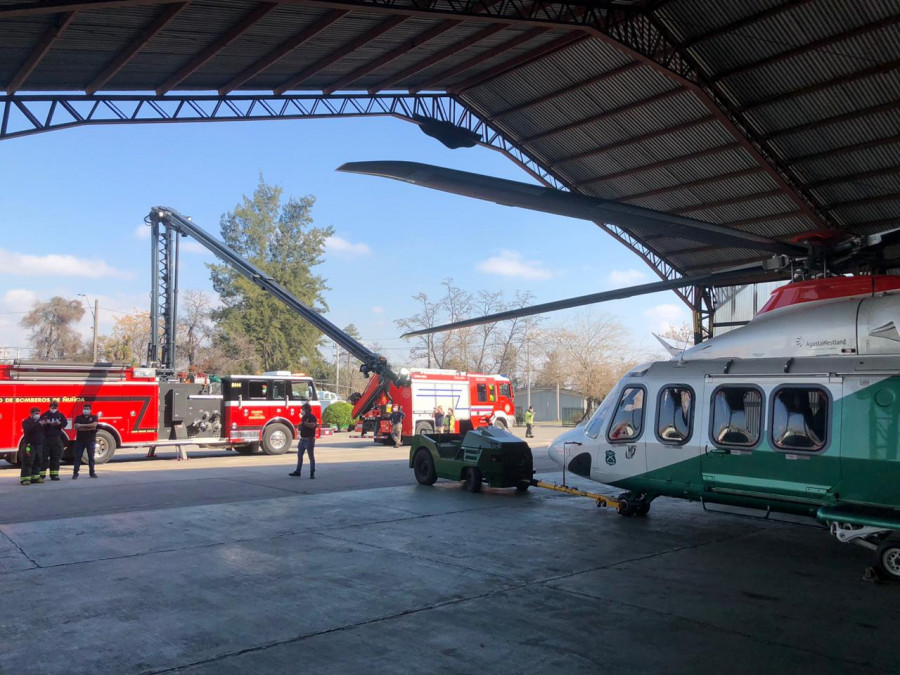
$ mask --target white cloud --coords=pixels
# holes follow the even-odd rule
[[[371,311],[375,314],[383,314],[384,312],[384,308],[380,306],[374,306]]]
[[[654,330],[658,331],[665,331],[668,326],[677,326],[691,319],[687,306],[675,304],[661,304],[649,308],[644,311],[644,316],[656,323]]]
[[[325,243],[326,247],[326,251],[340,257],[356,257],[370,254],[372,249],[364,242],[353,243],[339,236],[333,235],[326,239]]]
[[[611,271],[608,277],[609,281],[614,287],[619,288],[634,285],[646,278],[645,272],[635,269],[628,269],[626,270],[615,270]]]
[[[197,241],[189,240],[182,240],[179,244],[179,248],[181,251],[200,254],[211,253],[208,249]]]
[[[133,275],[108,265],[103,260],[81,258],[66,254],[51,254],[39,256],[9,251],[0,248],[0,274],[10,275],[40,277],[75,277],[98,278],[106,277],[129,278]]]
[[[524,259],[520,252],[509,250],[501,250],[499,255],[491,257],[477,264],[476,269],[487,274],[511,277],[515,277],[532,280],[546,280],[552,277],[553,273],[544,267],[543,263]]]

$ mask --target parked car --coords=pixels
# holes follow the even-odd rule
[[[318,389],[317,391],[319,400],[321,404],[322,410],[323,410],[333,403],[345,400],[337,394],[326,390]]]

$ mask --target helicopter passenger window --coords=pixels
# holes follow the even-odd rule
[[[826,445],[828,398],[827,393],[820,388],[786,387],[777,391],[773,396],[772,411],[772,439],[775,446],[780,449],[815,452],[821,450]]]
[[[663,388],[660,392],[657,419],[657,438],[665,444],[682,444],[687,441],[690,435],[692,426],[694,397],[693,392],[690,388],[681,386],[671,386]]]
[[[760,391],[751,387],[722,387],[716,391],[713,402],[712,425],[711,429],[713,441],[718,445],[727,446],[751,447],[756,445],[760,438],[762,396]]]
[[[624,441],[636,439],[642,432],[644,391],[641,387],[629,386],[624,388],[618,402],[608,433],[608,439],[612,441]]]

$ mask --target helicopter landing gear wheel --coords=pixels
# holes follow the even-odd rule
[[[877,570],[884,578],[895,582],[900,581],[900,536],[894,535],[886,538],[879,545],[876,552],[874,565]]]
[[[641,493],[629,492],[621,493],[617,498],[619,505],[617,512],[624,517],[646,516],[649,511],[651,500],[647,498],[647,494]]]

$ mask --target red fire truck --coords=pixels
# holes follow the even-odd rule
[[[434,407],[441,406],[445,412],[452,407],[455,416],[454,432],[493,424],[507,429],[515,424],[515,405],[513,389],[509,377],[449,370],[411,368],[408,383],[400,385],[375,375],[354,405],[353,417],[362,417],[364,431],[373,431],[375,442],[390,442],[390,415],[394,405],[400,404],[405,414],[402,433],[405,443],[413,434],[434,432]]]
[[[195,444],[203,447],[230,447],[242,454],[251,454],[261,449],[268,454],[284,454],[296,437],[303,404],[309,402],[314,415],[321,421],[321,409],[312,379],[283,371],[269,372],[260,376],[232,375],[208,384],[159,381],[155,369],[107,363],[83,364],[17,361],[0,367],[0,455],[15,464],[22,439],[21,422],[35,405],[45,411],[51,400],[57,400],[61,412],[69,418],[68,439],[75,439],[71,422],[86,402],[92,403],[92,412],[99,417],[95,460],[102,464],[110,459],[118,447]]]

